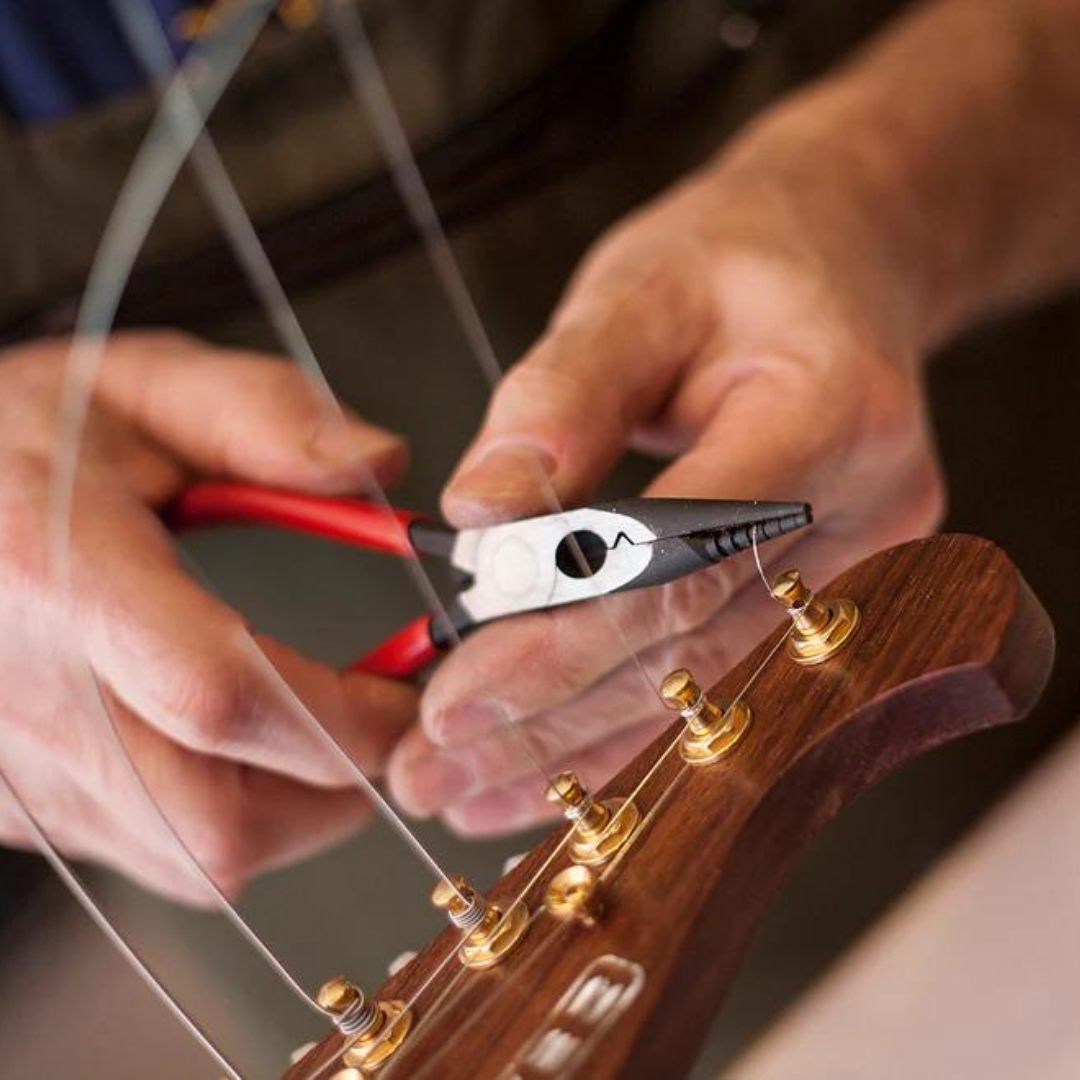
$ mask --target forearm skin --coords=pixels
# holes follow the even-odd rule
[[[815,218],[827,258],[830,244],[847,260],[866,295],[860,298],[912,350],[921,354],[989,312],[1053,291],[1080,274],[1080,0],[930,0],[896,21],[842,68],[764,116],[720,156],[731,171],[748,168],[751,176],[777,168],[815,200]]]

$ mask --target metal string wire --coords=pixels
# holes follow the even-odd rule
[[[59,437],[50,497],[50,564],[55,580],[70,589],[72,573],[70,539],[79,448],[105,341],[134,260],[163,200],[193,144],[199,143],[203,123],[177,124],[176,117],[201,116],[195,93],[200,94],[206,114],[212,109],[276,4],[271,0],[246,0],[223,26],[194,52],[204,62],[196,90],[180,75],[164,90],[162,106],[138,153],[127,182],[118,197],[94,261],[79,312],[61,400]],[[267,311],[281,336],[298,344],[304,340],[296,321],[260,246],[247,243],[255,234],[246,215],[234,213],[239,201],[228,180],[212,146],[198,153],[217,199],[216,205],[233,227],[229,234],[236,240],[260,295],[272,299]],[[21,799],[4,777],[39,849],[79,901],[157,995],[231,1077],[239,1075],[112,926],[51,843]],[[149,802],[238,930],[305,1004],[326,1015],[232,906],[171,825],[129,757],[93,672],[87,674],[106,724]],[[399,824],[407,839],[439,877],[447,877],[359,769],[356,778],[380,808]],[[143,1],[117,3],[113,6],[123,25],[136,25]],[[322,378],[317,364],[308,363],[308,370],[318,381]],[[303,348],[294,348],[302,363],[305,358]],[[253,650],[269,665],[257,648]]]
[[[757,572],[770,598],[773,599],[772,588],[763,568],[762,562],[759,550],[758,533],[758,527],[755,523],[751,529],[751,537],[753,556]]]
[[[151,197],[128,184],[120,194],[95,257],[81,305],[78,323],[67,365],[60,405],[60,430],[51,483],[49,512],[48,563],[52,576],[65,592],[70,590],[72,574],[70,536],[79,453],[79,436],[88,416],[90,394],[102,357],[105,335],[113,321],[120,294],[135,257],[161,203],[152,194],[162,186],[167,191],[185,155],[169,155],[160,124],[154,124],[140,148],[132,169],[151,190]],[[84,910],[155,995],[232,1080],[243,1078],[113,925],[44,832],[32,811],[2,772],[0,779],[23,817],[34,844]],[[234,15],[227,28],[204,47],[208,63],[200,89],[210,103],[217,100],[273,8],[273,0],[248,0]],[[103,706],[93,674],[87,671],[88,699]],[[110,287],[109,270],[120,265],[119,286]],[[116,733],[106,709],[107,726]],[[74,435],[69,441],[64,438],[65,431]]]
[[[426,1075],[441,1056],[473,1026],[480,1021],[485,1011],[497,995],[506,991],[508,985],[503,981],[492,997],[465,1021],[446,1043],[440,1046],[437,1056],[421,1064],[419,1073],[409,1072],[410,1077]],[[779,638],[737,692],[723,715],[727,718],[735,706],[740,703],[787,640],[793,630],[790,626]],[[675,735],[642,778],[625,799],[624,807],[635,801],[678,746],[688,726],[688,721]],[[571,825],[554,849],[507,907],[507,913],[525,898],[554,860],[564,849],[573,833]],[[691,769],[685,764],[659,792],[637,829],[641,832],[656,817],[675,790],[678,783]],[[413,1028],[414,1038],[421,1027],[436,1015],[438,1007],[464,976],[459,972],[416,1021]],[[631,848],[623,847],[601,872],[599,880],[604,881],[623,860]],[[409,1008],[416,1004],[437,973],[444,968],[444,962],[411,998]],[[530,956],[526,963],[531,963],[555,939],[552,934]],[[396,1074],[398,1061],[391,1058],[384,1067],[387,1074]],[[614,828],[622,807],[612,817],[607,829]],[[513,977],[517,978],[521,971],[516,971]]]
[[[22,819],[37,849],[88,916],[149,989],[226,1074],[230,1080],[245,1080],[230,1061],[165,987],[138,953],[115,928],[82,881],[48,838],[37,818],[12,783],[5,770],[0,766],[0,789],[7,793]]]
[[[492,389],[502,380],[503,372],[443,227],[396,108],[362,18],[352,0],[327,0],[324,10],[336,42],[354,96],[366,114],[393,181],[422,242],[423,248],[477,365]],[[659,697],[657,685],[646,669],[639,653],[631,647],[623,627],[607,607],[608,599],[598,588],[595,599],[602,606],[631,663],[637,668],[652,694]],[[564,512],[552,482],[535,455],[531,458],[544,499],[553,514]],[[550,777],[519,726],[509,721],[531,760],[549,781]],[[586,571],[586,559],[574,542],[574,556]]]
[[[176,80],[171,98],[163,104],[162,115],[170,116],[171,126],[187,126],[193,110],[197,119],[194,131],[185,132],[182,141],[188,143],[198,170],[218,212],[227,222],[225,231],[241,256],[241,261],[253,283],[275,328],[287,345],[291,354],[303,364],[313,378],[329,393],[329,389],[292,309],[270,265],[247,216],[212,144],[202,131],[202,123],[194,95],[186,84]],[[100,363],[105,334],[112,322],[119,296],[119,289],[114,299],[109,300],[109,290],[101,287],[102,283],[92,271],[80,315],[81,332],[76,333],[77,346],[73,351],[65,395],[63,413],[69,429],[77,431],[83,427],[88,409],[90,393],[97,367]],[[419,192],[430,211],[430,220],[424,223],[422,215],[418,221],[434,264],[440,268],[440,277],[476,356],[481,360],[481,365],[494,382],[501,376],[498,365],[437,218],[413,159],[412,167],[419,185]],[[119,228],[107,230],[100,253],[129,251],[130,259],[123,259],[119,254],[95,260],[95,269],[103,264],[110,269],[127,262],[129,268],[142,242],[137,223],[135,228],[128,231]],[[250,35],[240,54],[242,56],[257,30],[275,5],[271,2],[255,0],[242,5],[238,21],[243,22],[243,16],[250,16],[248,27]],[[209,64],[208,68],[217,78],[203,78],[204,96],[209,108],[231,78],[232,72],[226,70],[228,65]],[[72,486],[61,483],[56,483],[53,492],[60,492],[58,519],[66,521],[69,528],[54,530],[54,536],[70,531],[71,506],[70,497]],[[78,439],[72,440],[76,460],[69,455],[66,463],[62,452],[58,457],[57,475],[62,478],[66,473],[73,481],[77,465],[77,452]],[[156,205],[146,214],[152,199],[139,204],[139,200],[132,199],[133,216],[136,222],[142,217],[148,226],[156,215]],[[164,175],[147,164],[147,172],[165,180],[166,191],[184,157],[182,153],[176,158],[176,169],[170,169],[167,161]],[[360,771],[361,781],[366,790],[384,810],[390,810],[385,801]],[[112,0],[118,12],[138,11],[140,5],[130,6],[119,0]],[[420,845],[419,852],[439,876],[446,876]],[[142,150],[148,150],[160,134],[155,126]],[[652,689],[652,684],[638,656],[628,649]],[[543,475],[542,480],[553,502],[558,503],[547,477]],[[417,193],[415,189],[407,200],[412,211],[417,207]],[[159,995],[164,994],[171,1007],[177,1012],[176,1006],[155,980],[155,986]],[[123,202],[123,192],[109,226],[114,226]],[[387,95],[391,120],[400,128]],[[322,727],[318,725],[338,750],[343,750]],[[386,92],[376,65],[375,69],[378,85]],[[58,561],[70,571],[69,560],[65,557]],[[67,882],[69,873],[64,865],[65,872],[58,870]],[[411,160],[411,154],[405,142],[406,160]],[[418,845],[406,827],[407,839]],[[177,117],[186,118],[183,125],[176,125]],[[181,1021],[190,1026],[190,1021],[180,1013]],[[116,937],[115,932],[105,924],[111,937]],[[357,26],[362,36],[364,32],[357,18]],[[540,772],[545,772],[531,753]],[[119,276],[126,281],[127,270]],[[254,651],[266,661],[257,647]],[[401,180],[401,172],[396,172],[397,179]],[[242,42],[243,36],[238,34],[236,38]],[[434,235],[436,243],[429,243]],[[223,1067],[230,1068],[222,1059]],[[155,164],[162,164],[159,157]],[[49,843],[42,833],[41,838]],[[211,881],[211,886],[220,894]],[[362,37],[366,46],[366,36]]]
[[[161,27],[145,0],[110,0],[135,54],[154,80],[163,88],[161,114],[173,128],[178,140],[191,146],[191,157],[197,175],[224,232],[262,306],[287,352],[301,365],[339,420],[344,418],[311,345],[271,263],[239,195],[205,126],[208,110],[202,109],[185,80],[173,78],[177,69]],[[450,878],[341,744],[303,704],[253,641],[247,639],[251,659],[287,700],[292,709],[346,769],[352,779],[431,872],[457,890]],[[405,560],[418,590],[432,609],[448,623],[445,608],[418,558]],[[385,492],[369,469],[365,473],[367,492],[393,522],[397,522]]]
[[[688,720],[671,740],[616,811],[608,825],[608,829],[614,828],[623,809],[634,802],[678,746],[688,726]],[[565,848],[573,834],[573,824],[565,830],[560,841],[507,907],[507,913],[524,900],[553,862]],[[790,625],[746,680],[729,705],[724,715],[725,720],[750,690],[793,631]],[[675,790],[678,783],[689,771],[689,766],[684,765],[658,795],[642,820],[639,829],[644,829],[658,814]],[[414,1030],[418,1029],[435,1015],[439,1006],[461,980],[462,974],[458,973],[444,989],[416,1023]],[[760,577],[771,599],[772,593],[762,565],[758,545],[758,529],[755,524],[750,531],[755,563]],[[443,961],[410,999],[408,1007],[412,1008],[446,965]],[[608,877],[621,862],[629,849],[623,848],[601,873],[601,881]],[[391,1058],[386,1067],[386,1072],[396,1074],[397,1061]],[[469,1019],[463,1030],[477,1022],[482,1011]],[[429,1069],[432,1061],[421,1066],[421,1075]],[[543,949],[534,951],[533,958],[541,953]],[[309,1080],[320,1080],[314,1076]]]

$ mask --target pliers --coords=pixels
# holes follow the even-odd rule
[[[189,487],[170,507],[165,519],[176,528],[245,523],[272,524],[408,558],[426,555],[446,559],[459,578],[459,590],[439,616],[426,615],[410,623],[352,665],[352,669],[392,677],[414,676],[459,638],[485,623],[524,612],[543,610],[617,592],[667,583],[752,547],[754,529],[760,542],[806,527],[813,518],[807,503],[645,498],[631,498],[480,528],[454,530],[408,511],[384,507],[362,499],[320,497],[241,483],[207,482]]]

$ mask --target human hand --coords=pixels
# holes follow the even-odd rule
[[[943,491],[928,430],[918,357],[922,347],[909,299],[894,279],[886,252],[875,250],[873,189],[798,167],[800,149],[823,153],[790,116],[754,131],[712,166],[620,224],[585,259],[541,340],[498,386],[483,426],[444,493],[445,515],[461,528],[551,510],[545,487],[569,508],[586,499],[629,446],[674,458],[645,492],[654,496],[807,500],[815,506],[814,528],[763,548],[766,559],[798,565],[812,583],[825,581],[861,555],[932,529],[943,509]],[[438,813],[463,834],[490,834],[520,828],[552,813],[510,720],[549,769],[571,765],[594,787],[661,731],[668,718],[626,650],[638,652],[654,686],[671,667],[690,666],[709,681],[729,668],[778,618],[747,555],[665,586],[530,615],[479,630],[441,665],[421,700],[422,724],[395,749],[389,771],[392,789],[405,808],[420,815]]]
[[[371,469],[385,485],[406,465],[402,441],[353,417],[342,418],[291,363],[220,348],[174,333],[128,333],[110,338],[91,410],[74,493],[69,591],[58,584],[49,560],[52,471],[57,447],[57,419],[68,341],[44,341],[0,352],[0,685],[0,763],[51,838],[67,854],[106,863],[168,895],[201,904],[209,897],[133,782],[108,731],[105,706],[141,773],[186,842],[222,888],[233,893],[257,872],[298,859],[349,834],[361,823],[369,809],[335,760],[301,720],[297,696],[364,768],[376,774],[404,726],[416,716],[415,690],[401,683],[361,674],[341,674],[263,636],[253,640],[240,616],[194,583],[181,569],[170,538],[154,512],[200,474],[222,475],[323,494],[352,493]],[[28,845],[24,820],[0,792],[0,840],[13,845]]]

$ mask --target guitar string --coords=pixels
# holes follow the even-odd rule
[[[208,196],[220,224],[254,291],[285,349],[308,372],[330,406],[341,416],[340,408],[308,338],[205,125],[205,118],[190,94],[177,93],[174,99],[173,121],[192,143],[191,158],[198,179]],[[140,61],[157,82],[175,71],[175,62],[160,24],[142,4],[132,7],[123,0],[110,0]],[[406,567],[429,610],[437,614],[453,645],[460,645],[460,636],[423,565],[414,555],[406,560]],[[391,523],[400,529],[384,490],[369,469],[365,478],[365,493],[386,512]],[[361,784],[385,817],[394,814],[387,801],[365,781]],[[529,745],[524,746],[533,768],[546,784],[551,779]],[[424,852],[422,856],[436,875],[453,884]],[[339,756],[349,756],[336,740],[332,746]],[[345,763],[356,780],[354,761]],[[270,678],[280,678],[275,671],[266,670]]]
[[[111,0],[114,11],[136,56],[159,87],[169,87],[162,95],[161,113],[172,126],[178,140],[191,147],[192,164],[222,228],[264,310],[287,352],[298,362],[339,418],[342,414],[311,345],[271,263],[239,195],[205,126],[208,110],[200,108],[187,82],[173,79],[177,69],[163,31],[153,12],[145,3],[131,4],[122,0]],[[253,661],[288,703],[290,708],[344,767],[356,784],[438,879],[454,884],[338,740],[315,717],[250,638],[243,639]],[[419,592],[438,615],[447,622],[446,612],[431,581],[416,556],[405,561]],[[396,522],[385,492],[367,469],[368,495]]]
[[[681,741],[689,725],[687,721],[613,815],[607,827],[608,831],[615,827],[623,810],[633,803]],[[512,908],[524,900],[572,838],[574,830],[572,825],[565,830],[560,841],[519,892],[496,927],[501,928]],[[789,626],[744,683],[724,713],[724,719],[728,718],[734,707],[740,703],[793,631],[793,627]],[[679,780],[688,772],[689,766],[684,765],[657,797],[639,826],[639,832],[654,818],[673,793]],[[440,1003],[463,976],[463,971],[440,994],[433,1005],[415,1025],[414,1031],[436,1014]],[[758,571],[771,599],[771,590],[763,569],[758,548],[758,530],[756,525],[751,528],[752,547]],[[601,882],[620,862],[630,849],[624,846],[600,875]],[[409,1008],[413,1008],[433,979],[428,979],[410,1001]],[[394,1071],[395,1060],[391,1059],[387,1064],[387,1073]],[[384,1036],[376,1040],[376,1047],[384,1041]]]
[[[230,1080],[244,1080],[242,1075],[165,986],[130,943],[116,929],[100,905],[50,840],[36,816],[21,796],[4,769],[0,765],[0,789],[7,793],[27,829],[36,848],[90,919],[152,993],[165,1007]]]
[[[354,98],[365,113],[395,186],[422,243],[422,247],[477,366],[493,391],[499,384],[504,374],[461,268],[456,259],[396,107],[363,20],[353,0],[326,0],[323,9],[336,41]],[[636,667],[652,695],[659,697],[657,686],[638,651],[632,648],[624,629],[609,607],[610,598],[597,589],[594,597],[622,645],[624,655]],[[553,514],[565,513],[554,487],[536,453],[529,455],[546,505]],[[504,719],[548,782],[552,778],[521,727],[511,716]],[[592,581],[584,554],[572,536],[571,550],[587,580]]]
[[[211,161],[211,164],[215,163],[220,166],[220,159],[217,158],[214,152],[212,147],[210,147],[210,154],[208,155],[205,150],[201,147],[195,147],[195,153],[204,158],[204,161],[207,160]],[[276,310],[279,315],[282,309],[280,307],[276,308],[272,305],[268,307],[268,313],[270,313],[272,320]],[[264,279],[261,286],[261,290],[264,296],[267,290],[267,283],[266,279]],[[642,668],[643,674],[645,674],[641,664],[640,658],[634,653],[634,660],[637,661],[639,668]],[[281,319],[276,320],[276,325],[280,333],[282,328]],[[181,97],[179,104],[183,105],[189,103],[192,99],[188,98],[186,103]],[[246,264],[247,269],[248,269],[250,273],[252,266],[250,259]],[[292,351],[294,355],[299,359],[301,358],[297,350],[293,349]],[[276,277],[271,276],[269,280],[273,283],[276,283]],[[288,335],[289,328],[286,322],[285,330],[287,337]],[[436,865],[434,868],[438,874],[442,873]],[[380,797],[376,791],[377,801],[381,801],[381,795]],[[68,409],[69,410],[65,410],[70,417],[72,410]],[[647,680],[649,683],[650,687],[652,687],[652,683],[646,675]],[[287,311],[286,314],[287,316],[291,316],[291,311]],[[245,225],[250,226],[250,222],[251,221],[247,220]],[[260,657],[263,655],[260,651],[256,649],[256,652],[258,652]],[[257,272],[254,276],[258,281]],[[314,370],[318,371],[317,363]],[[363,779],[366,784],[367,782],[365,776]],[[254,7],[257,7],[261,5],[251,5]],[[295,329],[297,330],[300,328],[296,325]],[[325,384],[325,380],[323,378],[321,381]],[[321,372],[319,372],[319,376],[321,379]],[[231,194],[235,194],[234,189]],[[73,364],[73,368],[78,366]],[[321,728],[319,724],[320,730],[326,730]],[[422,853],[426,856],[426,851]],[[256,265],[256,272],[258,268]],[[265,255],[264,251],[262,254]],[[293,319],[294,323],[296,321]],[[314,360],[314,357],[311,359]],[[186,86],[184,89],[186,90]],[[282,292],[282,296],[284,295]],[[109,321],[111,322],[111,318]]]
[[[421,238],[427,255],[474,357],[493,388],[502,378],[501,368],[446,235],[394,104],[362,19],[350,0],[328,0],[326,8],[355,96],[367,114],[400,195]],[[627,651],[653,693],[659,696],[657,687],[636,650],[632,650],[620,624],[615,618],[610,619]],[[556,513],[563,509],[545,471],[533,460],[548,503]],[[679,742],[682,731],[627,798],[632,801]],[[727,710],[737,704],[763,668],[790,633],[790,629],[780,639]],[[752,536],[755,560],[763,580],[755,526]],[[534,764],[540,765],[522,732],[521,739]],[[674,780],[658,799],[663,803],[673,788]],[[621,812],[620,807],[608,827],[613,827]]]
[[[105,336],[113,321],[120,296],[141,243],[188,150],[181,135],[171,153],[160,128],[173,114],[170,103],[181,110],[195,98],[182,76],[174,80],[164,104],[138,152],[129,177],[116,202],[90,272],[67,365],[60,409],[60,433],[52,483],[50,565],[60,586],[70,589],[72,573],[70,539],[79,447],[89,408],[91,391],[102,359]],[[210,111],[276,4],[249,0],[231,13],[232,18],[192,53],[201,62],[199,86]],[[233,924],[294,993],[321,1015],[326,1015],[237,912],[174,829],[129,757],[92,671],[88,675],[94,692],[86,698],[97,703],[125,761],[158,815]],[[143,965],[135,964],[141,975],[153,981],[156,992],[190,1031],[194,1022]],[[401,822],[406,838],[440,877],[447,877]],[[112,941],[124,946],[123,938],[103,915],[96,922],[107,925]],[[389,810],[379,791],[373,791],[375,803]],[[81,895],[84,906],[91,898]],[[253,650],[267,663],[260,650]]]
[[[751,528],[752,551],[757,572],[764,587],[770,599],[774,599],[771,585],[764,571],[759,550],[758,531],[758,527],[755,523]]]
[[[467,1026],[455,1032],[448,1041],[441,1046],[437,1055],[431,1056],[424,1061],[412,1064],[409,1071],[409,1080],[420,1080],[431,1073],[448,1050],[462,1038],[467,1030]],[[520,985],[530,968],[546,951],[542,947],[536,949],[505,978],[499,983],[499,993],[504,995],[511,991],[512,984]],[[384,1076],[394,1074],[410,1060],[405,1052],[399,1062],[392,1058]],[[528,926],[529,930],[545,911],[544,907],[538,907],[529,915]],[[451,989],[449,985],[440,995],[433,1004],[431,1012],[436,1012]]]
[[[494,387],[502,377],[499,364],[437,214],[434,205],[404,131],[362,21],[348,0],[329,0],[330,20],[339,42],[356,97],[365,108],[381,142],[401,196],[424,243],[426,252],[476,359]],[[613,816],[608,828],[614,827],[624,807],[632,803],[679,744],[689,724],[685,724]],[[509,917],[509,912],[528,895],[556,857],[563,851],[574,831],[572,826],[508,907],[499,926]],[[750,689],[791,633],[791,627],[781,636],[727,708],[725,720]],[[657,797],[638,828],[644,829],[668,800],[689,768],[685,764]],[[414,1023],[413,1034],[432,1017],[467,972],[462,971],[443,989],[422,1018]],[[771,591],[761,563],[756,524],[750,532],[756,569],[771,599]],[[456,950],[446,957],[412,997],[406,1007],[413,1008]],[[651,690],[658,693],[639,656],[621,636]],[[543,469],[537,469],[550,501],[558,505],[557,497]],[[601,874],[601,881],[621,862],[628,849],[624,848]],[[397,1060],[392,1058],[386,1065],[386,1073],[396,1073]],[[432,1060],[421,1065],[420,1077],[432,1067]],[[389,1031],[375,1042],[376,1048],[389,1035]],[[538,908],[530,919],[530,925],[542,909]],[[529,960],[534,960],[542,950],[536,950]],[[466,1028],[478,1020],[474,1014]]]
[[[497,935],[510,917],[510,913],[522,903],[554,861],[565,849],[573,835],[573,826],[565,830],[563,835],[552,850],[508,904],[493,930],[493,935]],[[435,978],[445,967],[445,959],[414,993],[405,1006],[408,1009],[414,1008]],[[434,1002],[441,1002],[450,991],[470,972],[464,966],[438,995]],[[370,1052],[374,1052],[393,1031],[390,1029],[377,1038],[373,1044]],[[429,1019],[438,1005],[433,1004],[431,1009],[416,1021],[416,1028]],[[394,1070],[395,1060],[390,1059],[385,1068],[386,1074]],[[457,953],[457,946],[449,952],[448,957],[454,957]],[[530,926],[532,918],[540,912],[536,910],[530,917]]]
[[[155,122],[140,146],[127,181],[118,196],[90,270],[65,371],[60,408],[58,441],[50,492],[49,568],[62,592],[70,593],[74,576],[70,543],[81,437],[89,412],[90,396],[102,358],[105,336],[113,320],[121,291],[145,235],[157,212],[153,189],[169,187],[183,160],[183,153],[169,160],[160,121]],[[321,1015],[326,1015],[233,907],[172,826],[131,759],[109,709],[96,674],[88,664],[76,674],[86,680],[85,699],[93,712],[98,712],[106,730],[154,812],[234,926],[294,994]],[[195,56],[206,61],[200,87],[211,105],[219,97],[275,6],[272,0],[247,0]],[[140,961],[134,965],[185,1027],[191,1030],[194,1022]],[[97,925],[107,925],[109,938],[131,959],[122,935],[102,913]],[[114,284],[109,279],[115,267],[121,268]],[[199,1042],[220,1057],[204,1037]],[[43,851],[56,870],[56,860]],[[70,888],[70,875],[60,874]],[[88,897],[77,894],[84,905]]]
[[[87,668],[88,680],[92,687],[85,695],[100,711],[110,743],[129,772],[139,792],[151,808],[157,822],[170,836],[200,881],[208,890],[227,920],[293,994],[308,1007],[322,1016],[329,1015],[300,983],[283,962],[247,921],[205,868],[157,800],[140,769],[136,766],[121,735],[109,702],[109,697],[93,669]],[[110,0],[114,16],[133,44],[139,39],[141,45],[134,50],[138,56],[153,49],[153,40],[146,34],[148,22],[161,33],[155,18],[146,19],[147,11],[141,2],[132,4],[116,0]],[[191,94],[183,94],[183,101],[190,106]],[[162,99],[167,100],[167,88],[162,86]],[[156,77],[164,74],[160,69],[154,73]],[[169,66],[175,70],[170,58]]]
[[[614,828],[623,810],[634,802],[666,760],[679,745],[689,725],[687,721],[611,817],[607,830]],[[514,907],[525,899],[572,838],[574,830],[572,824],[564,832],[563,837],[519,892],[497,925],[501,927]],[[751,689],[794,630],[789,625],[744,683],[723,714],[725,720]],[[656,798],[638,826],[639,833],[653,820],[674,792],[678,783],[689,771],[689,766],[684,764]],[[431,1007],[414,1025],[414,1032],[436,1015],[443,1000],[464,975],[462,970],[440,994]],[[758,530],[756,524],[750,531],[756,566],[771,600],[772,593],[762,567],[758,545]],[[628,846],[621,849],[601,873],[600,881],[604,880],[631,850]],[[433,975],[410,999],[409,1008],[413,1008],[433,979]],[[392,1058],[386,1065],[387,1074],[395,1070],[396,1060]],[[384,1036],[376,1040],[376,1047],[384,1041]],[[436,973],[444,968],[444,963],[439,965]],[[440,1049],[440,1054],[445,1053],[445,1046]],[[489,1001],[483,1008],[491,1007]]]
[[[231,246],[245,270],[262,307],[287,351],[306,371],[340,420],[343,415],[318,359],[206,127],[206,117],[184,84],[174,98],[174,122],[192,143],[192,162]],[[296,696],[258,648],[253,649],[266,675],[288,694],[296,712],[349,771],[355,781],[434,873],[453,887],[453,883],[343,747]],[[176,70],[164,33],[148,7],[140,7],[140,25],[119,14],[129,31],[134,50],[156,79],[165,79]],[[420,559],[413,553],[404,563],[429,608],[447,625],[454,642],[461,643],[444,606]],[[393,524],[398,523],[387,495],[370,469],[365,469],[365,493],[382,509]],[[124,0],[111,0],[117,9],[125,8]]]
[[[431,1068],[474,1025],[479,1022],[505,988],[505,983],[500,983],[494,995],[485,1002],[439,1047],[437,1055],[422,1064],[420,1075]],[[733,708],[744,699],[791,634],[792,628],[788,627],[749,676],[730,703],[724,715],[728,716]],[[639,835],[655,818],[674,792],[680,780],[691,770],[685,763],[661,790],[644,816],[637,830]],[[679,729],[662,753],[626,798],[625,807],[635,800],[655,775],[663,763],[678,746],[688,726],[688,722]],[[428,1010],[414,1021],[411,1037],[415,1040],[420,1029],[434,1018],[447,994],[460,981],[465,969],[442,991]],[[572,825],[550,856],[519,894],[515,903],[522,902],[556,856],[562,851],[573,833]],[[632,850],[632,844],[621,849],[599,874],[599,881],[603,882]],[[533,952],[529,962],[546,949],[558,934],[558,927],[556,933],[548,936]],[[396,1062],[392,1057],[384,1067],[386,1074],[393,1074]],[[613,827],[622,808],[616,811],[608,825],[609,830]],[[414,1007],[420,996],[419,992],[413,998],[410,1007]],[[537,915],[545,909],[539,904],[533,915]]]

